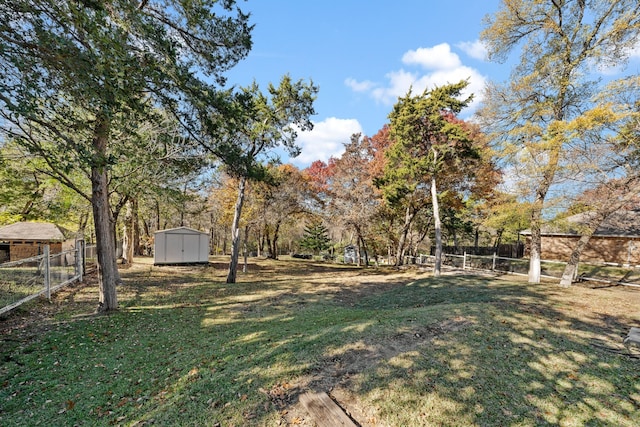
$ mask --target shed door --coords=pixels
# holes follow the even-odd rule
[[[200,237],[199,234],[184,234],[183,237],[183,247],[184,251],[182,260],[185,262],[199,262],[199,241]]]
[[[166,244],[165,249],[166,259],[165,257],[166,262],[183,262],[183,246],[182,235],[178,234],[170,234],[166,233]]]

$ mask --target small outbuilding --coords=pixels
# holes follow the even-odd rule
[[[176,228],[157,231],[154,236],[154,265],[167,264],[185,264],[208,263],[209,251],[209,238],[208,234],[197,230],[186,227],[180,227]]]
[[[344,249],[344,263],[347,264],[355,264],[357,261],[358,255],[357,251],[357,247],[353,245],[347,245]]]
[[[63,248],[63,242],[70,233],[55,224],[40,222],[18,222],[12,224],[0,227],[0,262],[14,261],[40,255],[43,253],[45,245],[49,245],[51,254],[62,252]]]

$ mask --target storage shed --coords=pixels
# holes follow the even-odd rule
[[[155,233],[154,240],[154,265],[167,264],[183,264],[208,263],[209,249],[209,234],[186,227],[180,227],[178,228],[162,230]]]
[[[49,245],[51,253],[58,253],[62,251],[63,242],[66,240],[65,232],[69,234],[67,231],[56,225],[51,223],[33,222],[18,222],[13,224],[0,227],[0,262],[11,261],[37,256],[42,254],[45,245]]]

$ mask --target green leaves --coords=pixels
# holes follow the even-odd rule
[[[314,127],[309,117],[315,113],[313,106],[318,88],[311,82],[307,83],[302,80],[294,82],[288,74],[281,78],[279,86],[269,85],[266,93],[262,92],[256,82],[233,95],[233,103],[228,107],[229,115],[219,119],[224,120],[218,129],[222,134],[211,135],[205,148],[221,160],[230,174],[237,177],[243,176],[257,180],[262,179],[265,163],[277,161],[273,156],[272,150],[278,146],[284,147],[292,157],[298,156],[300,149],[295,143],[298,130],[310,130]]]
[[[415,96],[409,91],[406,96],[399,99],[389,116],[391,123],[391,138],[395,141],[386,152],[388,161],[382,177],[377,180],[378,187],[382,189],[386,199],[392,205],[398,204],[407,196],[421,190],[428,193],[427,188],[432,176],[446,173],[447,165],[456,165],[458,157],[477,157],[466,130],[455,116],[471,101],[472,96],[460,100],[461,93],[468,85],[467,80],[458,83],[435,88],[431,91],[425,90],[420,96]],[[449,169],[450,174],[456,172]],[[426,193],[423,198],[429,197]]]
[[[327,227],[324,226],[321,221],[315,220],[305,227],[303,237],[300,242],[300,247],[308,249],[316,253],[325,250],[331,247],[330,240]]]

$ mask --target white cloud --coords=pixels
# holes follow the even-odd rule
[[[430,48],[422,47],[405,53],[402,58],[403,63],[408,66],[413,65],[419,65],[422,69],[414,71],[401,68],[390,72],[385,75],[386,83],[375,83],[368,81],[359,82],[352,78],[344,82],[355,91],[358,87],[360,92],[367,92],[376,101],[385,105],[393,105],[399,96],[404,96],[411,87],[414,94],[422,93],[426,89],[458,82],[462,80],[470,80],[465,95],[474,94],[474,100],[464,114],[470,114],[481,101],[482,92],[487,79],[476,69],[463,65],[458,55],[452,52],[448,44],[444,43]]]
[[[357,92],[366,92],[370,90],[376,86],[373,82],[367,80],[365,81],[359,82],[352,78],[347,78],[344,83],[354,91]]]
[[[640,39],[635,44],[624,51],[622,57],[625,61],[621,63],[615,60],[606,62],[601,60],[597,61],[591,60],[590,65],[594,71],[605,76],[615,76],[623,73],[628,65],[627,61],[628,61],[634,64],[640,59]]]
[[[630,48],[629,51],[629,57],[632,59],[640,59],[640,40],[638,40],[634,46],[635,47]]]
[[[402,63],[409,65],[419,65],[426,69],[433,70],[443,70],[454,69],[462,65],[457,54],[451,52],[450,46],[447,43],[443,43],[435,46],[425,48],[421,47],[416,50],[411,50],[405,53],[402,58]]]
[[[320,122],[314,123],[314,129],[309,132],[298,132],[297,144],[301,147],[301,154],[290,161],[300,166],[305,167],[316,160],[321,160],[326,162],[331,156],[336,157],[342,154],[344,150],[344,144],[349,142],[352,134],[363,132],[361,125],[356,119],[342,119],[330,117]]]
[[[486,80],[477,70],[466,66],[462,66],[455,69],[445,71],[441,70],[427,74],[414,73],[403,70],[392,72],[386,75],[388,81],[388,85],[371,90],[371,96],[377,101],[387,105],[391,105],[397,101],[398,97],[406,95],[410,87],[413,94],[420,94],[426,89],[430,89],[436,86],[441,86],[469,79],[469,85],[463,94],[464,95],[474,94],[474,100],[472,106],[476,105],[482,93]]]
[[[371,91],[371,96],[378,102],[388,105],[393,105],[399,96],[405,95],[413,84],[414,90],[422,91],[425,88],[419,89],[417,84],[421,77],[416,73],[412,73],[401,69],[401,70],[390,72],[385,76],[388,80],[388,84],[383,87],[378,87]]]
[[[481,41],[477,40],[473,42],[462,42],[457,44],[456,47],[460,48],[463,51],[469,56],[475,59],[483,60],[487,60],[487,48]]]

